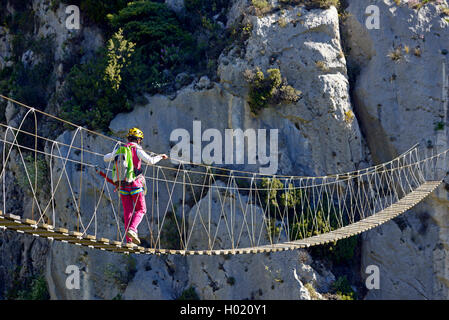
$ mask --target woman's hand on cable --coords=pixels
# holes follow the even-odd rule
[[[163,160],[168,159],[168,156],[165,154],[164,154],[159,155],[163,158],[161,159],[165,159]]]

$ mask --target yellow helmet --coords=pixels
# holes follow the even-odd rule
[[[144,136],[143,132],[139,129],[135,127],[129,129],[127,137],[133,137],[143,139],[144,137]]]

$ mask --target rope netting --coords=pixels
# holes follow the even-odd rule
[[[434,149],[420,148],[416,145],[389,162],[351,172],[318,177],[267,175],[187,162],[174,159],[155,165],[142,165],[147,189],[146,199],[147,213],[139,228],[139,236],[144,247],[161,250],[169,249],[181,252],[202,250],[215,251],[230,249],[266,247],[308,238],[340,229],[377,214],[403,199],[428,181],[441,181],[446,174],[446,150],[438,153]],[[18,108],[17,115],[9,124],[0,123],[2,161],[1,174],[1,205],[2,211],[49,225],[79,232],[83,236],[89,235],[99,238],[113,239],[121,243],[126,242],[120,198],[113,185],[97,173],[97,168],[111,177],[112,164],[103,162],[103,156],[124,142],[84,128],[1,95],[0,96]],[[60,128],[64,125],[66,130],[53,130],[63,133],[57,137],[44,137],[41,131],[51,132],[50,128]],[[25,197],[21,199],[17,187],[25,191]]]

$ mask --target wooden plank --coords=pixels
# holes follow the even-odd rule
[[[38,226],[39,228],[43,228],[48,230],[52,230],[55,228],[51,225],[50,225],[43,223],[39,223]]]
[[[85,236],[84,234],[84,238],[86,238],[92,241],[92,240],[96,241],[97,240],[95,236],[86,234]]]
[[[21,217],[17,215],[9,214],[5,214],[5,216],[4,214],[5,218],[12,220],[19,220],[20,222],[21,218]]]
[[[48,231],[44,230],[37,229],[32,232],[29,233],[32,234],[36,234],[40,236],[41,237],[48,238],[52,238],[59,241],[65,241],[71,243],[76,243],[76,240],[79,240],[72,237],[57,233],[49,233]]]
[[[64,228],[57,228],[56,227],[55,232],[58,232],[64,234],[69,234],[69,230]]]
[[[6,219],[2,220],[0,220],[0,225],[9,226],[17,225],[17,223],[13,221]]]
[[[69,235],[75,237],[80,238],[84,235],[82,233],[74,231],[69,231],[68,233]]]
[[[156,253],[155,249],[151,248],[145,248],[145,252],[149,254],[155,254]]]
[[[21,223],[32,225],[37,225],[37,221],[25,218],[20,220],[23,222]]]

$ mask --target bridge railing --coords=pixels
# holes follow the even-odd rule
[[[276,175],[271,176],[199,164],[180,162],[176,165],[161,164],[144,167],[147,213],[139,228],[139,235],[146,247],[161,249],[200,250],[213,250],[271,245],[310,237],[346,226],[376,214],[392,205],[427,181],[443,179],[447,171],[447,151],[435,152],[426,147],[415,146],[389,162],[356,171],[319,177]],[[111,165],[103,163],[103,155],[114,149],[120,141],[62,121],[42,112],[19,104],[17,116],[6,124],[0,124],[0,149],[2,153],[0,208],[6,213],[12,213],[44,223],[100,238],[112,239],[123,243],[125,239],[122,205],[115,187],[98,173],[98,168],[107,176],[111,176]],[[61,134],[50,137],[44,135],[52,124]],[[60,130],[62,125],[67,126],[67,130]]]

